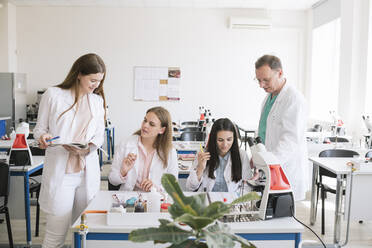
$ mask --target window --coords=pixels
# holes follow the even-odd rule
[[[340,43],[340,20],[339,18],[313,29],[312,54],[312,68],[310,98],[310,117],[319,120],[330,120],[330,115],[329,111],[333,111],[338,112],[339,65]]]

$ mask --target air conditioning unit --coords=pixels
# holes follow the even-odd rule
[[[249,17],[230,17],[229,20],[229,27],[232,29],[268,29],[272,27],[272,21],[270,17],[251,18]]]

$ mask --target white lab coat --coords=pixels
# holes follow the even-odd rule
[[[186,183],[186,189],[189,191],[193,191],[197,190],[202,192],[205,188],[207,192],[211,192],[215,184],[215,179],[210,178],[208,175],[208,169],[205,169],[201,178],[199,182],[198,180],[196,170],[198,162],[197,158],[193,161],[193,165]],[[247,151],[239,149],[242,166],[242,179],[245,180],[252,178],[253,174],[250,166],[251,154],[249,146]],[[231,159],[231,154],[225,168],[224,173],[224,178],[228,188],[228,192],[238,192],[241,181],[237,182],[232,181],[231,168],[232,164]],[[216,178],[216,171],[215,169],[214,174]]]
[[[305,194],[308,188],[308,184],[309,176],[307,175],[308,169],[308,160],[306,139],[305,135],[307,119],[307,109],[305,100],[302,94],[287,82],[278,95],[271,109],[267,118],[267,122],[265,142],[266,149],[274,154],[278,158],[285,173],[291,185],[294,195],[296,201],[305,199]],[[262,111],[265,104],[270,94],[268,94],[264,100],[262,106]]]
[[[67,112],[57,121],[58,117],[75,102],[70,90],[65,90],[58,87],[51,87],[42,96],[39,108],[37,125],[34,130],[34,136],[37,141],[43,133],[49,133],[53,136],[61,136],[52,143],[71,143],[74,137],[71,131],[72,122],[76,110],[76,106]],[[55,205],[59,203],[54,201],[54,197],[59,189],[64,177],[66,165],[68,160],[69,152],[61,146],[49,147],[46,149],[39,202],[42,210],[53,215]],[[88,127],[86,135],[86,139],[97,147],[99,147],[103,144],[104,136],[104,114],[103,101],[102,97],[96,94],[88,94],[92,117],[92,119]],[[96,150],[89,153],[85,158],[86,166],[85,173],[87,189],[86,187],[87,203],[91,200],[98,191],[100,186],[100,172],[98,156]]]
[[[128,156],[129,153],[133,153],[138,154],[138,144],[140,136],[136,135],[132,135],[126,140],[122,141],[116,150],[110,173],[109,174],[109,180],[111,184],[116,185],[121,184],[120,190],[127,191],[133,191],[137,180],[139,165],[138,158],[135,162],[134,166],[127,174],[123,179],[121,176],[120,171],[124,158]],[[168,165],[165,169],[162,161],[156,151],[152,160],[149,173],[149,178],[153,184],[161,188],[161,178],[164,173],[172,174],[178,179],[178,164],[176,150],[172,148],[168,156]]]

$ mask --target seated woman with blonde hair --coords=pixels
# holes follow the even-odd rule
[[[120,190],[129,191],[149,191],[154,187],[157,191],[162,191],[161,182],[161,178],[164,173],[173,174],[177,179],[178,173],[178,164],[176,151],[172,146],[172,121],[169,113],[164,107],[153,107],[147,111],[140,129],[127,139],[120,144],[116,152],[109,177],[110,183],[116,186],[121,185]]]

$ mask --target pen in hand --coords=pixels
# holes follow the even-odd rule
[[[204,152],[202,145],[200,143],[200,150],[203,154]]]
[[[55,136],[57,137],[54,137],[50,139],[46,140],[46,142],[51,142],[52,141],[60,138],[60,136]]]

